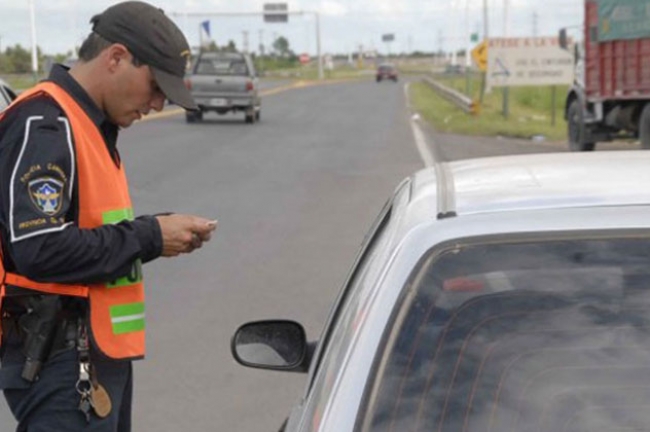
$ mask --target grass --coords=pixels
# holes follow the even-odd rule
[[[32,87],[35,83],[32,74],[8,74],[6,75],[0,75],[0,79],[1,78],[7,82],[12,89],[17,90],[23,90]]]
[[[540,135],[551,141],[566,140],[566,123],[563,117],[564,101],[567,90],[567,86],[557,86],[555,99],[556,115],[555,125],[552,124],[552,87],[523,87],[510,89],[508,118],[503,117],[503,89],[493,89],[491,93],[486,94],[478,115],[467,114],[439,96],[426,83],[416,83],[411,88],[411,97],[416,108],[425,119],[433,124],[437,131],[472,135],[501,136],[527,139]],[[466,94],[467,82],[464,76],[456,77],[436,77],[437,80]],[[469,93],[476,102],[480,99],[480,77],[474,75],[469,83]]]
[[[318,79],[318,69],[312,65],[303,67],[281,70],[269,71],[265,72],[264,77],[267,78],[289,78],[305,80],[314,80]],[[358,78],[362,78],[370,76],[374,74],[374,69],[358,69],[350,67],[340,67],[330,71],[325,69],[323,70],[325,80],[326,79],[337,79]]]

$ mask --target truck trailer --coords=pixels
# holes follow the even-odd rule
[[[571,151],[591,151],[595,149],[596,143],[622,139],[639,139],[642,149],[650,149],[650,0],[585,0],[583,40],[574,46],[576,69],[575,80],[567,95],[564,117],[567,121],[569,146]],[[560,45],[568,49],[567,31],[560,30]]]

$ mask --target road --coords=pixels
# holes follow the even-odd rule
[[[122,133],[120,147],[130,179],[136,214],[172,211],[194,213],[220,220],[215,239],[195,254],[175,259],[160,259],[144,267],[147,286],[148,356],[135,366],[134,430],[163,432],[218,431],[256,432],[277,430],[289,408],[304,392],[305,375],[254,370],[239,366],[230,357],[230,338],[237,327],[245,321],[272,318],[294,319],[304,324],[309,338],[316,339],[366,231],[386,199],[401,179],[424,166],[423,151],[440,160],[529,152],[564,151],[565,145],[461,137],[436,133],[412,117],[405,95],[404,84],[361,81],[278,91],[263,98],[262,123],[246,126],[242,116],[207,114],[203,123],[188,125],[179,114],[141,122]],[[3,400],[0,404],[0,431],[12,431],[14,424]],[[424,150],[417,147],[413,130],[420,130]]]

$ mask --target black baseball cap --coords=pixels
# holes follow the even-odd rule
[[[190,55],[190,48],[183,34],[173,21],[166,16],[162,10],[144,2],[136,1],[126,1],[107,8],[103,13],[94,16],[91,20],[93,26],[92,30],[109,42],[120,43],[127,47],[134,57],[150,67],[158,85],[169,100],[187,109],[198,109],[189,91],[186,87],[183,80]]]

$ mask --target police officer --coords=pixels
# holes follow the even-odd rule
[[[141,264],[160,257],[170,257],[195,250],[209,240],[217,222],[193,215],[169,214],[134,218],[123,166],[116,145],[119,131],[153,110],[160,111],[166,98],[187,109],[197,108],[182,81],[190,51],[183,34],[162,11],[146,3],[131,1],[114,5],[92,19],[92,32],[80,48],[78,63],[69,70],[57,64],[48,79],[22,94],[0,117],[0,296],[2,316],[0,387],[18,423],[17,432],[76,431],[127,432],[131,429],[132,360],[144,357],[145,306]]]

